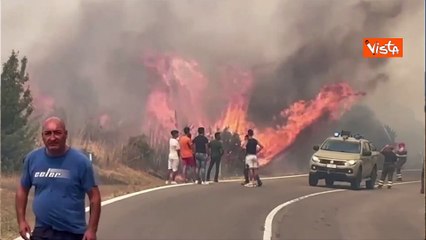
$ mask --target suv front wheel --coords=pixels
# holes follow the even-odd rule
[[[366,181],[366,188],[369,189],[374,189],[375,184],[377,177],[377,170],[376,166],[375,166],[372,171],[370,175],[370,179]]]
[[[312,186],[317,186],[318,182],[319,181],[317,176],[314,174],[310,173],[309,176],[309,185]]]
[[[362,169],[361,167],[358,171],[358,172],[356,176],[351,182],[351,188],[355,190],[358,190],[360,187],[362,179]]]

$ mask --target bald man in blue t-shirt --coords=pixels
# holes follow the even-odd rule
[[[25,239],[29,240],[27,236],[31,234],[31,239],[38,240],[62,239],[77,240],[95,240],[101,211],[101,201],[100,192],[95,181],[93,168],[90,160],[81,152],[66,145],[67,131],[64,122],[56,117],[50,117],[43,123],[42,136],[45,147],[39,148],[26,155],[22,172],[21,180],[16,193],[16,208],[20,234]],[[34,230],[32,232],[25,216],[26,208],[29,191],[33,185],[35,189],[33,209],[36,219]],[[86,193],[90,201],[90,216],[88,226],[86,226],[85,209],[85,197]]]

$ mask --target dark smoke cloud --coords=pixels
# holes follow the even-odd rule
[[[271,115],[276,114],[281,110],[283,106],[287,106],[299,99],[309,99],[314,98],[324,84],[340,81],[349,81],[355,88],[372,93],[380,83],[384,84],[389,78],[388,74],[383,67],[388,61],[384,59],[366,59],[362,57],[362,39],[368,36],[390,36],[392,27],[388,25],[391,20],[396,18],[402,13],[404,6],[404,1],[349,2],[339,1],[310,1],[313,6],[303,11],[306,17],[301,21],[296,22],[293,34],[300,35],[306,39],[294,52],[279,64],[276,71],[268,75],[258,76],[264,80],[258,82],[251,103],[252,117],[262,122],[269,119]],[[342,25],[333,15],[336,10],[346,13],[350,23]],[[369,73],[368,77],[356,75],[363,71]],[[263,114],[257,114],[260,108]]]
[[[323,84],[344,80],[349,81],[355,88],[366,91],[372,96],[380,89],[385,92],[394,92],[393,87],[388,87],[393,80],[391,71],[387,68],[389,61],[363,59],[361,50],[362,38],[376,36],[399,36],[394,27],[422,9],[422,1],[388,0],[384,1],[332,0],[310,1],[284,1],[279,0],[259,1],[236,0],[230,1],[165,1],[126,1],[105,0],[101,1],[72,1],[68,2],[50,1],[35,3],[24,1],[5,1],[3,11],[9,11],[2,15],[2,28],[7,30],[3,45],[4,52],[24,46],[21,51],[29,57],[31,80],[43,93],[53,96],[59,105],[66,109],[70,124],[76,129],[81,128],[85,122],[105,112],[110,114],[120,125],[128,127],[121,132],[126,136],[139,132],[144,112],[143,107],[151,86],[156,80],[142,66],[142,55],[144,51],[175,52],[185,57],[193,58],[200,62],[203,69],[213,80],[218,64],[237,63],[254,68],[257,75],[253,96],[250,102],[250,118],[256,122],[270,122],[271,117],[296,100],[312,98]],[[383,99],[371,99],[364,104],[390,101]],[[51,16],[44,13],[45,8],[53,9]],[[17,11],[25,13],[25,18],[15,15]],[[414,85],[405,88],[416,89]]]

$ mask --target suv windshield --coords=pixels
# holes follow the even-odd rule
[[[341,152],[354,153],[360,153],[360,144],[359,142],[355,142],[336,140],[327,140],[321,147],[322,150],[333,151]]]

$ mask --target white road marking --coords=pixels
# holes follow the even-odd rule
[[[185,184],[168,185],[152,188],[128,194],[127,194],[106,200],[101,202],[101,206],[103,206],[111,204],[128,198],[147,193],[164,189],[178,187],[186,186],[190,185],[194,185],[196,183],[183,183]],[[290,175],[284,176],[268,177],[262,178],[262,182],[264,180],[269,180],[282,179],[291,178],[304,177],[309,175],[307,174],[301,174],[299,175]],[[221,180],[220,182],[226,183],[231,182],[238,182],[243,180],[241,179],[231,179],[227,180]],[[89,212],[90,208],[86,207],[84,211]],[[21,236],[14,239],[15,240],[22,240]]]
[[[195,183],[183,183],[185,184],[168,185],[152,188],[120,196],[107,200],[103,201],[100,206],[103,206],[132,197],[146,193],[160,190],[170,188],[185,186],[191,185],[195,185]],[[309,175],[307,174],[302,174],[298,175],[290,175],[284,176],[270,177],[262,178],[262,180],[267,180],[284,179],[289,178],[304,177]],[[230,179],[228,180],[223,180],[219,182],[236,182],[243,181],[240,179]],[[85,211],[87,212],[89,211],[89,207],[86,207]]]
[[[264,180],[269,180],[284,179],[289,178],[304,177],[309,175],[307,174],[301,174],[297,175],[291,175],[281,176],[271,177],[267,177],[261,178],[262,182]],[[235,182],[242,181],[242,178],[238,179],[234,179],[222,180],[219,182]]]
[[[267,216],[265,221],[264,228],[263,240],[272,240],[272,227],[274,218],[277,213],[282,210],[286,207],[292,204],[302,200],[308,198],[324,194],[333,193],[337,192],[348,191],[348,189],[335,189],[337,190],[332,190],[314,193],[306,195],[293,199],[282,204],[274,208]],[[395,183],[392,185],[400,185],[414,183],[418,183],[421,181],[411,181],[407,182],[399,183]]]
[[[403,174],[403,172],[416,172],[417,172],[417,171],[421,173],[421,169],[403,169],[401,170]],[[383,170],[377,170],[381,172]]]

